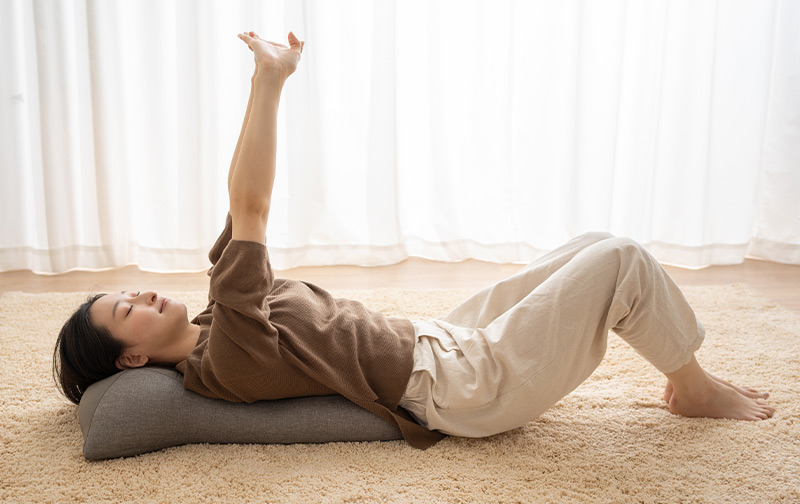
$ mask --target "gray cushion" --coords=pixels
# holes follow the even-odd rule
[[[93,460],[130,456],[174,446],[195,443],[310,443],[346,441],[397,440],[403,438],[398,428],[339,395],[307,397],[248,403],[237,403],[209,398],[183,388],[182,374],[172,368],[150,366],[122,371],[90,386],[82,397],[78,410],[79,420],[84,437],[83,456]]]

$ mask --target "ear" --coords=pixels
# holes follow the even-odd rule
[[[148,357],[138,354],[124,354],[118,358],[116,362],[116,367],[121,370],[132,368],[142,367],[145,366],[148,361]]]

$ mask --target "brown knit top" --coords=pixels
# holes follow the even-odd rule
[[[359,406],[398,426],[407,442],[417,448],[427,448],[442,439],[445,435],[422,427],[398,404],[412,373],[415,332],[409,319],[390,317],[368,309],[357,301],[333,297],[320,287],[306,282],[274,278],[265,244],[250,241],[232,240],[232,219],[228,213],[224,230],[208,254],[212,263],[208,307],[190,322],[203,327],[197,346],[176,368],[184,375],[184,387],[205,396],[236,402],[248,402],[306,396],[340,394]]]

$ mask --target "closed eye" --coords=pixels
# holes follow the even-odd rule
[[[130,307],[128,312],[126,313],[126,317],[129,315],[132,310],[133,306],[131,304],[131,307]],[[137,292],[136,296],[137,298],[140,294],[140,292]]]

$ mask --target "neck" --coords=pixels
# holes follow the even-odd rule
[[[197,345],[201,331],[201,326],[189,323],[185,328],[181,337],[172,348],[168,349],[163,358],[159,360],[164,362],[173,367],[182,361],[186,359],[189,354]]]

